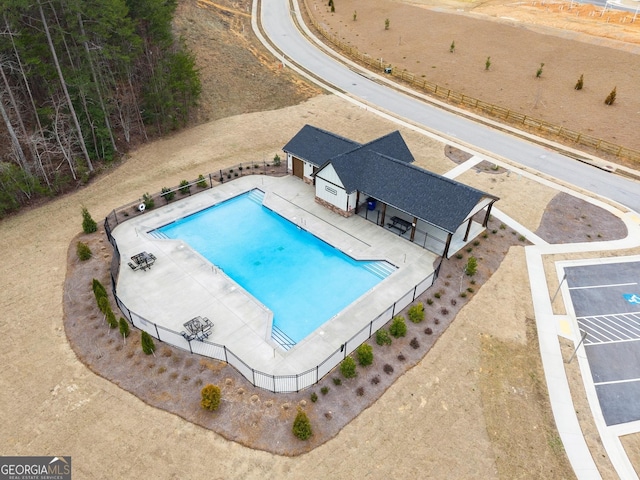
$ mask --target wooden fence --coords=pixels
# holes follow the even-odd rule
[[[304,4],[311,23],[324,38],[339,50],[354,60],[393,77],[397,78],[426,93],[452,104],[478,110],[487,116],[495,118],[513,125],[521,126],[527,130],[540,135],[554,136],[558,139],[586,147],[640,164],[640,151],[629,148],[595,137],[560,126],[496,105],[488,103],[476,98],[456,92],[423,79],[419,78],[414,74],[405,70],[400,71],[393,68],[377,59],[373,59],[369,55],[360,53],[357,49],[328,32],[312,17],[305,0]]]

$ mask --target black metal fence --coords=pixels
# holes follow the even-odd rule
[[[120,223],[143,213],[146,209],[138,209],[136,214],[134,207],[139,203],[133,202],[115,210],[105,218],[104,226],[108,238],[114,250],[110,271],[112,289],[118,307],[131,324],[141,330],[145,331],[158,340],[190,352],[223,361],[232,366],[250,382],[255,386],[276,393],[298,392],[315,384],[337,366],[344,358],[372,336],[398,313],[408,306],[419,296],[432,286],[437,277],[441,265],[430,275],[407,292],[373,320],[339,347],[316,367],[294,375],[277,375],[265,373],[251,367],[224,345],[217,344],[206,340],[186,340],[181,333],[159,325],[130,310],[118,296],[116,287],[120,264],[120,254],[115,239],[112,235],[112,229]],[[190,183],[198,188],[210,188],[225,181],[234,179],[247,174],[244,168],[238,165],[203,178],[209,183],[204,187],[200,187],[197,182],[202,182],[202,178]],[[286,174],[286,164],[283,171],[282,166],[259,173],[266,174]],[[154,195],[153,198],[163,198],[161,194],[167,191]],[[257,169],[252,166],[249,170],[254,175]]]

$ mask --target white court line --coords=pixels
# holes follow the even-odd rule
[[[606,344],[612,344],[623,343],[640,341],[640,338],[630,339],[612,340],[593,342],[589,342],[589,340],[587,337],[584,344],[587,346],[594,346]]]
[[[594,382],[594,385],[598,386],[601,385],[605,385],[618,384],[636,382],[640,381],[640,378],[633,378],[635,379],[619,380],[604,382],[597,382],[599,383]]]
[[[632,282],[630,283],[626,283],[602,285],[587,286],[583,286],[569,287],[569,290],[590,289],[595,288],[607,288],[619,286],[635,285],[639,285],[638,284],[637,282]]]

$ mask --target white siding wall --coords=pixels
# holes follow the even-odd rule
[[[287,165],[288,171],[290,171],[291,172],[293,168],[293,163],[292,165],[293,159],[292,161],[293,157],[290,153],[287,153]]]
[[[343,210],[346,210],[347,204],[347,196],[345,191],[341,188],[328,182],[321,178],[316,177],[316,196],[321,199]]]
[[[305,162],[303,162],[304,168],[303,172],[303,176],[309,180],[312,181],[313,169],[313,165],[309,163]]]

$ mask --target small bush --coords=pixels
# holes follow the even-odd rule
[[[440,319],[436,318],[434,320],[434,324],[437,325],[440,323]]]
[[[97,301],[101,298],[108,298],[108,296],[105,288],[101,283],[100,281],[94,278],[92,281],[92,289],[94,293],[94,295]]]
[[[383,346],[384,345],[389,345],[392,343],[392,339],[389,334],[387,330],[383,329],[381,329],[376,332],[376,341],[377,345]]]
[[[121,317],[119,320],[119,330],[121,335],[125,338],[129,336],[130,332],[129,324],[125,318]]]
[[[417,338],[415,336],[410,342],[410,346],[414,349],[418,349],[420,346],[420,344]]]
[[[467,296],[467,292],[464,292],[464,291],[460,293],[460,297],[465,298]]]
[[[172,201],[175,196],[175,191],[171,191],[171,189],[167,187],[162,187],[161,191],[161,195],[165,200],[167,202]]]
[[[82,242],[78,241],[80,242],[77,242],[77,246],[76,250],[79,260],[84,261],[88,260],[92,257],[92,253],[90,247],[86,244]]]
[[[141,335],[141,344],[143,352],[148,355],[153,354],[156,348],[152,338],[150,334],[145,331],[143,331]]]
[[[409,320],[415,323],[421,323],[424,319],[424,307],[422,303],[417,303],[409,308],[408,313]]]
[[[392,336],[396,338],[403,337],[406,335],[407,329],[404,318],[405,317],[399,316],[394,317],[390,326],[389,331]]]
[[[457,303],[456,299],[451,299],[450,302],[452,306],[456,306],[457,304]]]
[[[487,72],[490,68],[491,64],[490,56],[488,56],[485,62],[485,69]]]
[[[281,159],[279,155],[277,154],[276,154],[273,159],[273,164],[274,166],[279,167],[281,164]]]
[[[373,353],[373,349],[370,344],[362,343],[356,350],[358,362],[361,366],[367,366],[372,364],[374,356]]]
[[[311,401],[315,403],[316,402],[317,402],[318,397],[316,393],[314,392],[312,392],[310,396]]]
[[[321,389],[321,393],[324,395],[326,395],[329,391],[329,387],[325,386],[324,385]]]
[[[443,307],[442,307],[440,311],[442,315],[448,315],[449,312],[447,308]]]
[[[387,17],[385,20],[385,30],[388,30],[390,27],[390,21]]]
[[[356,390],[356,394],[359,396],[363,396],[364,394],[364,387],[362,386],[358,386]]]
[[[457,259],[462,259],[463,257],[462,253],[458,253],[460,252],[456,253],[456,255],[455,255]]]
[[[198,188],[207,188],[207,186],[208,186],[204,176],[201,173],[198,177],[197,182],[197,184],[196,184]]]
[[[110,307],[106,314],[106,319],[109,326],[112,329],[118,328],[119,324],[111,308]]]
[[[449,49],[450,53],[454,53],[455,51],[455,41],[452,41],[452,42]]]
[[[441,294],[440,292],[436,292],[434,295],[435,298],[437,299],[441,298]]]
[[[615,101],[617,93],[616,90],[617,87],[614,87],[614,88],[609,94],[606,98],[604,103],[607,105],[612,105]]]
[[[575,90],[582,90],[584,82],[583,75],[582,73],[579,78],[574,87]]]
[[[82,207],[82,214],[83,220],[82,224],[83,232],[86,234],[93,233],[97,231],[97,224],[92,218],[86,207]]]
[[[426,329],[425,327],[424,333],[428,335],[431,335],[433,332],[432,328],[428,327]]]
[[[180,182],[179,189],[180,193],[184,195],[190,193],[190,186],[188,181],[187,180],[183,180]]]
[[[339,377],[333,377],[333,381],[334,385],[339,386],[343,383]]]
[[[371,384],[376,385],[380,383],[380,377],[377,375],[370,379],[371,383]]]
[[[348,356],[340,363],[340,370],[342,374],[345,378],[353,378],[357,376],[356,365],[355,361],[352,357]]]
[[[301,440],[305,440],[309,439],[312,435],[312,428],[309,420],[305,412],[300,408],[298,408],[298,412],[294,421],[292,429],[294,436]]]
[[[403,362],[407,359],[406,358],[402,353],[398,355],[397,358],[399,361]]]
[[[541,63],[539,68],[537,69],[536,74],[536,78],[540,78],[543,72],[543,68],[545,64],[543,63]]]
[[[221,391],[219,387],[212,384],[207,384],[201,391],[201,405],[205,410],[214,411],[218,409],[220,404],[221,398]]]
[[[468,276],[472,276],[476,274],[477,270],[477,260],[474,256],[469,257],[469,258],[465,267],[465,272]]]
[[[385,364],[383,368],[383,371],[388,374],[390,375],[391,374],[394,372],[394,367],[389,364]]]
[[[142,200],[145,206],[145,209],[150,209],[154,208],[155,204],[155,202],[152,196],[148,193],[144,193],[142,197]]]

